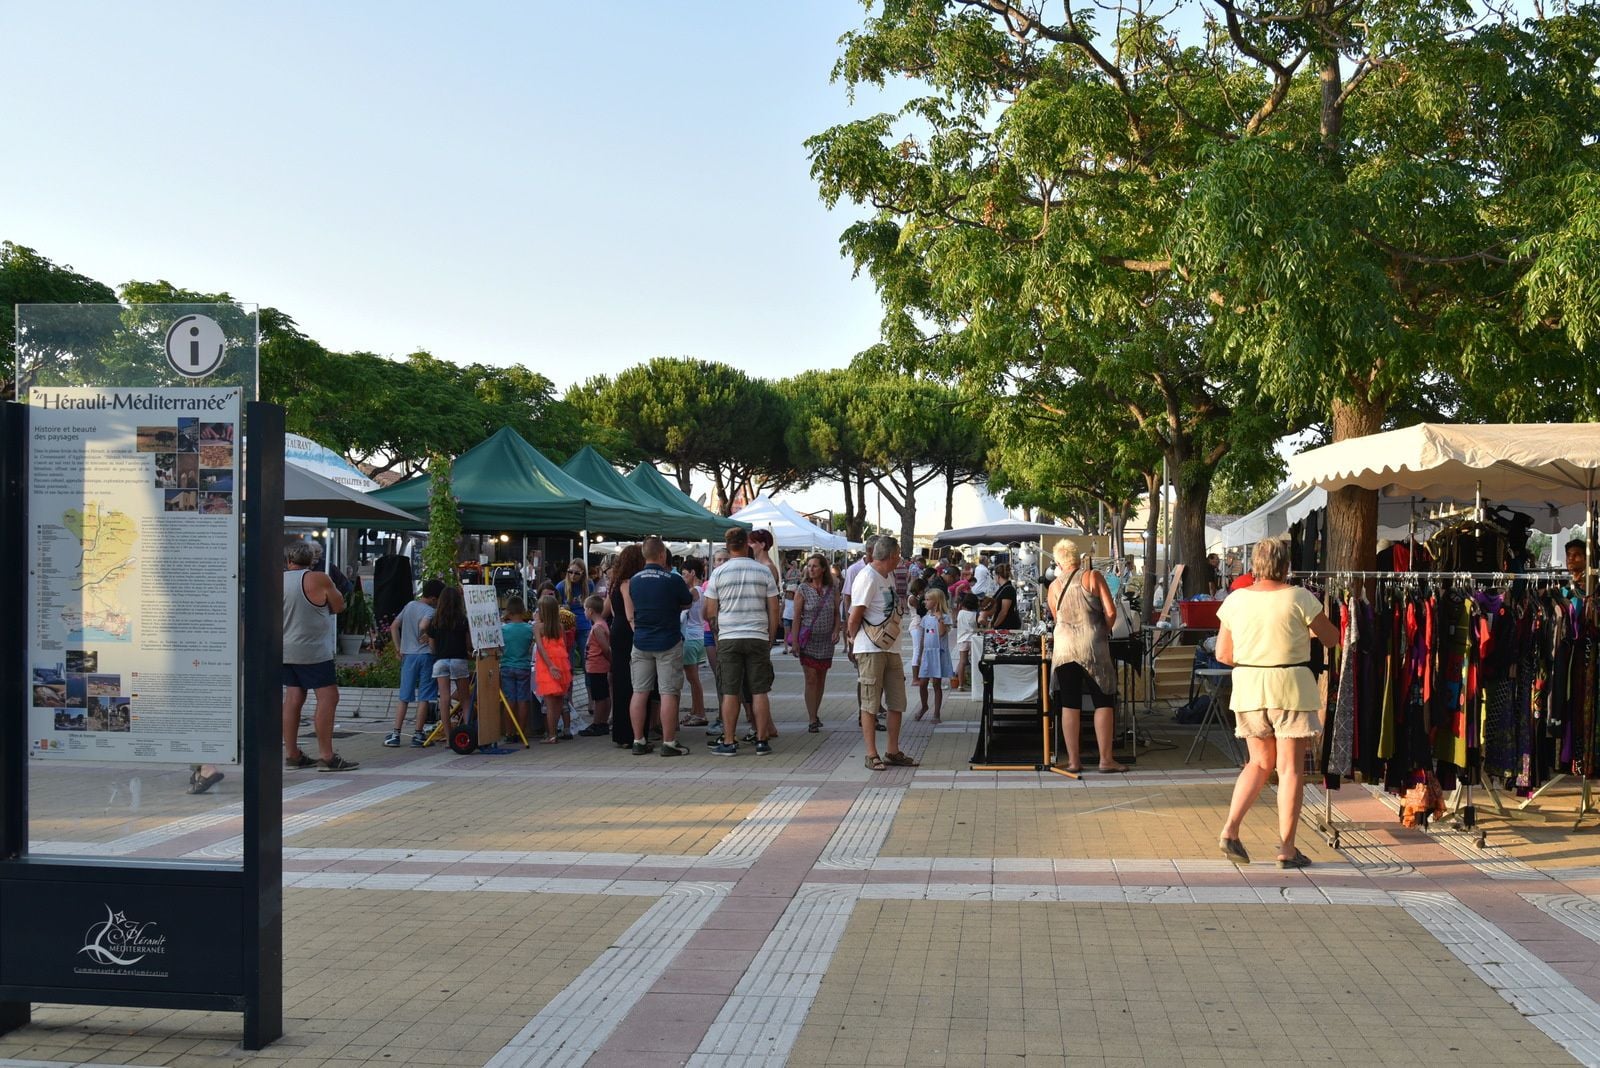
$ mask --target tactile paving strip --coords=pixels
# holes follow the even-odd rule
[[[512,1040],[489,1060],[486,1068],[568,1068],[583,1064],[604,1042],[663,973],[688,940],[708,922],[723,899],[725,888],[702,884],[679,883],[649,909],[601,957],[555,997]]]

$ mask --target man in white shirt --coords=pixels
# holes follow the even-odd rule
[[[852,585],[846,632],[852,658],[858,669],[859,716],[866,749],[866,766],[872,770],[884,770],[887,765],[915,767],[917,762],[899,750],[899,733],[906,700],[904,669],[898,638],[900,607],[892,574],[900,563],[899,544],[892,536],[881,536],[872,546],[870,563],[859,571]],[[876,711],[880,702],[887,706],[888,752],[880,757],[876,743]],[[874,642],[871,635],[885,631],[896,637],[885,649]]]
[[[973,571],[972,592],[980,598],[991,596],[997,588],[993,575],[987,564],[987,554],[981,555]]]

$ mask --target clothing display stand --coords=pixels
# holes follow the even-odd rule
[[[1322,584],[1332,581],[1359,580],[1459,583],[1484,583],[1504,586],[1520,581],[1553,578],[1569,574],[1564,568],[1539,568],[1520,572],[1498,571],[1467,572],[1305,571],[1291,573],[1290,580],[1307,579]],[[1513,807],[1508,807],[1497,783],[1480,769],[1475,773],[1499,816],[1510,819],[1523,815],[1551,822],[1565,821],[1569,815],[1528,809],[1547,790],[1575,776],[1564,772],[1556,772]],[[1487,832],[1477,824],[1472,784],[1464,778],[1452,797],[1450,816],[1454,829],[1471,834],[1479,848],[1485,848]],[[1327,790],[1320,832],[1336,849],[1340,830],[1368,829],[1385,826],[1333,820],[1331,792]],[[1594,804],[1591,778],[1579,777],[1581,787],[1576,812],[1571,814],[1573,830],[1578,830],[1587,816],[1600,815]],[[1586,578],[1587,596],[1593,596],[1595,570],[1591,563]],[[1595,529],[1592,512],[1589,529]]]

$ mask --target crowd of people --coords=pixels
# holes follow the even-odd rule
[[[843,568],[818,552],[783,566],[769,531],[735,527],[708,559],[672,557],[659,537],[621,548],[604,571],[573,561],[561,582],[542,581],[529,595],[504,601],[499,685],[515,723],[515,736],[553,745],[577,737],[606,737],[637,755],[683,756],[690,752],[680,733],[684,727],[705,727],[711,754],[734,757],[748,743],[756,755],[769,755],[778,732],[771,711],[774,648],[794,657],[802,668],[808,731],[818,732],[827,675],[840,651],[857,670],[867,767],[915,766],[899,746],[901,719],[907,708],[907,668],[920,703],[914,715],[941,720],[945,687],[970,687],[979,629],[1021,626],[1017,593],[1008,565],[987,559],[903,560],[896,538],[870,537],[861,556]],[[347,770],[358,766],[332,749],[332,723],[338,700],[333,663],[334,616],[343,609],[343,590],[318,569],[315,544],[297,541],[286,549],[284,617],[284,740],[286,767]],[[387,628],[400,660],[400,683],[387,746],[426,744],[439,706],[463,722],[471,718],[473,650],[461,588],[430,578]],[[310,693],[316,693],[316,757],[301,750],[297,737],[301,713]],[[585,694],[591,722],[573,731],[578,692]],[[709,708],[702,666],[709,667],[716,705]],[[901,632],[910,635],[910,663],[902,661]]]

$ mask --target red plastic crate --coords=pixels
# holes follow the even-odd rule
[[[1186,627],[1215,629],[1219,627],[1218,612],[1221,602],[1212,600],[1180,601],[1179,606],[1182,623]]]

